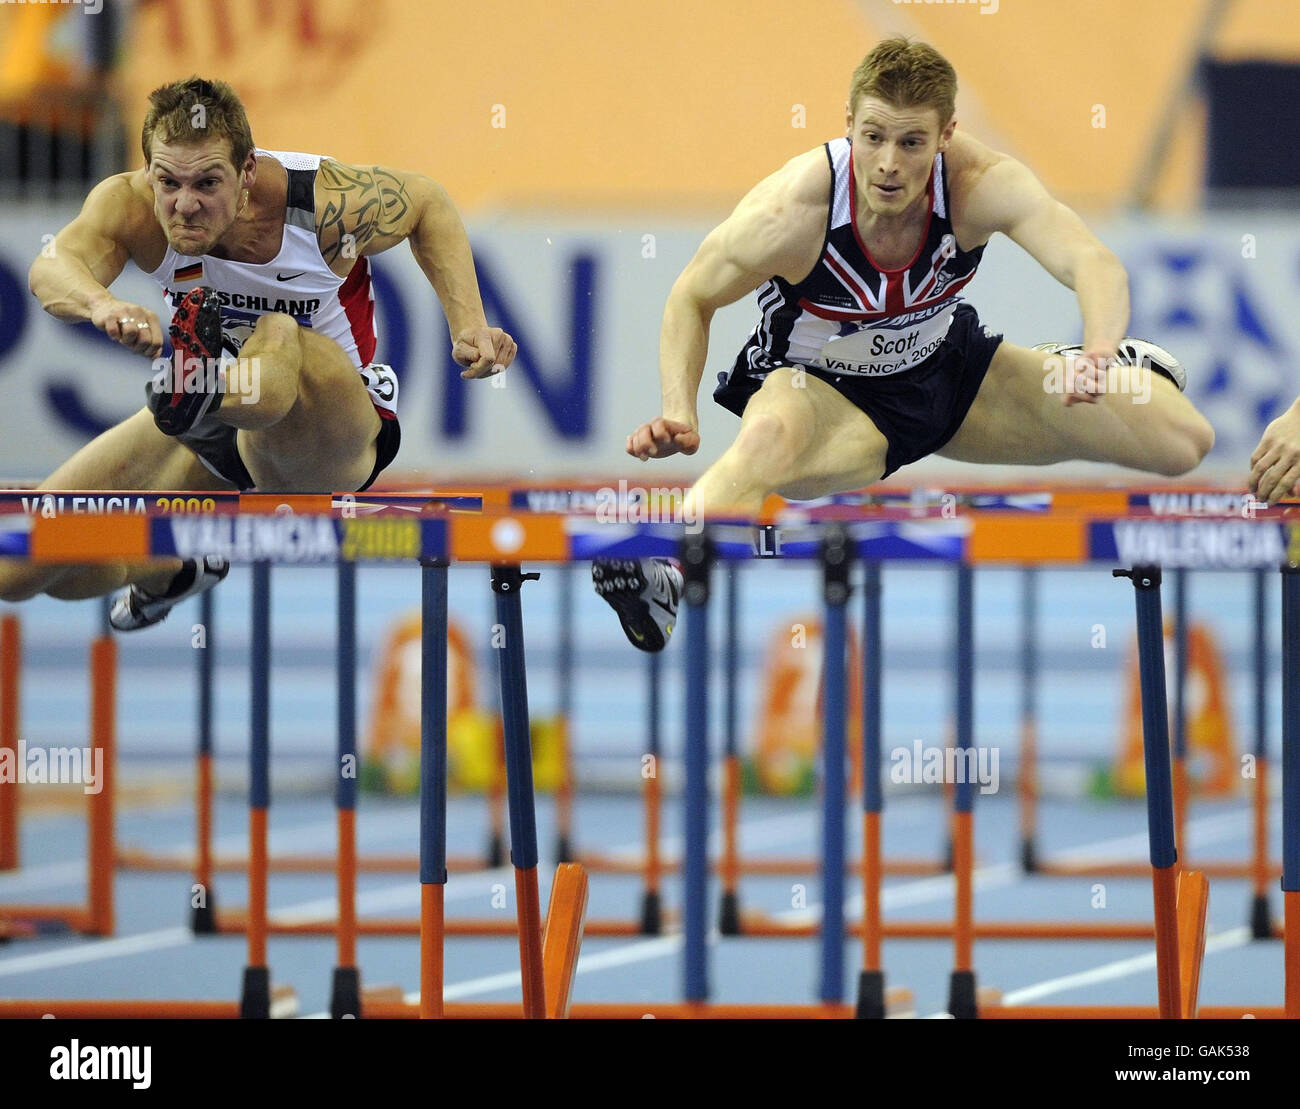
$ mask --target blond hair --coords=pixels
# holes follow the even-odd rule
[[[850,112],[856,113],[859,98],[870,96],[902,108],[932,107],[938,112],[941,128],[947,125],[955,113],[956,75],[952,65],[932,47],[927,44],[898,37],[881,41],[866,56],[853,73],[849,97]]]

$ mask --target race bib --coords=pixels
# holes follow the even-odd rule
[[[399,383],[396,373],[389,365],[372,363],[359,371],[371,399],[376,407],[395,414],[397,410]]]
[[[948,333],[956,308],[952,306],[926,319],[901,326],[863,329],[852,334],[830,340],[821,349],[820,356],[826,370],[838,374],[868,376],[884,376],[915,368],[936,352]]]

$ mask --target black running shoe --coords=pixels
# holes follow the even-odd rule
[[[161,595],[155,595],[134,584],[120,590],[114,595],[109,616],[110,625],[117,631],[131,631],[154,625],[162,621],[176,604],[213,587],[225,578],[229,571],[229,564],[224,558],[208,556],[201,560],[187,559],[166,592]]]
[[[1117,345],[1116,362],[1121,365],[1147,367],[1172,381],[1181,392],[1186,392],[1186,369],[1179,360],[1165,349],[1149,341],[1126,336]],[[1043,343],[1031,348],[1052,355],[1077,356],[1083,353],[1083,347],[1077,344]]]
[[[175,310],[169,330],[173,345],[172,365],[155,375],[149,397],[149,406],[156,424],[164,434],[175,436],[190,430],[202,417],[220,406],[223,388],[217,372],[222,346],[222,336],[219,298],[215,290],[200,286],[187,292]]]
[[[657,557],[639,560],[599,558],[593,560],[592,576],[596,591],[616,611],[629,642],[642,651],[657,652],[664,648],[673,630],[684,581],[680,566],[672,559]]]

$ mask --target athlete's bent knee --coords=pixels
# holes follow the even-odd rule
[[[1186,422],[1173,434],[1161,459],[1162,464],[1157,471],[1164,476],[1173,477],[1181,476],[1195,469],[1214,446],[1215,435],[1212,425],[1199,412],[1193,412]]]
[[[260,343],[275,344],[297,342],[299,338],[299,325],[293,317],[283,313],[269,313],[259,317],[255,325],[250,343],[255,339]]]
[[[743,425],[733,445],[737,460],[757,471],[779,475],[787,470],[794,462],[804,445],[789,422],[777,414],[764,412],[755,415]]]

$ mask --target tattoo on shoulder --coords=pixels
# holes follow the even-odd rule
[[[324,201],[317,204],[317,233],[324,259],[331,265],[341,257],[355,257],[367,249],[384,249],[401,240],[405,233],[405,225],[411,206],[404,181],[391,171],[380,167],[360,167],[328,160],[321,163],[316,179],[318,189],[324,189]]]

